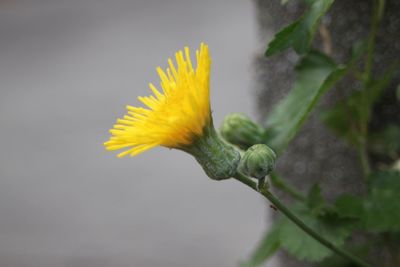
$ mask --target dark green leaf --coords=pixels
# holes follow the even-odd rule
[[[348,69],[348,67],[337,66],[329,57],[317,52],[309,52],[300,62],[296,69],[297,75],[297,79],[293,86],[292,91],[281,101],[274,108],[268,117],[266,122],[267,128],[266,141],[277,153],[281,152],[295,135],[318,101],[321,95],[325,93],[330,88],[341,78],[344,76]]]
[[[253,253],[250,257],[246,262],[241,263],[240,267],[254,267],[259,266],[265,262],[269,258],[279,249],[280,245],[279,237],[280,221],[278,221],[265,235]]]
[[[298,20],[287,26],[277,33],[272,41],[269,43],[268,48],[266,52],[266,56],[271,56],[274,54],[284,50],[292,46],[294,37],[297,33],[299,26],[301,22],[302,21]]]
[[[313,38],[318,26],[320,20],[323,15],[328,11],[334,0],[315,0],[313,1],[309,1],[309,6],[307,11],[303,15],[300,19],[291,24],[287,26],[276,34],[273,40],[269,44],[265,55],[270,56],[284,50],[292,46],[298,54],[303,54],[308,51],[312,42]]]
[[[361,118],[359,105],[356,103],[361,99],[359,92],[355,92],[346,102],[348,103],[339,103],[333,108],[329,110],[321,112],[320,116],[322,121],[337,134],[342,137],[346,139],[352,144],[357,145],[360,141],[360,137],[358,127]]]
[[[284,219],[281,226],[280,233],[281,246],[286,249],[290,254],[301,260],[305,260],[317,262],[331,255],[332,251],[321,244],[307,234],[295,224],[288,220]],[[311,212],[303,205],[297,205],[292,209],[301,219],[305,224],[330,241],[337,246],[343,245],[346,239],[351,234],[351,226],[347,220],[343,220],[331,214],[327,217],[319,217],[313,216]]]
[[[371,185],[370,184],[371,191],[365,202],[364,209],[365,207],[365,224],[367,229],[375,232],[396,231],[400,231],[400,171],[394,170],[389,171],[381,171],[373,173],[370,177]]]
[[[351,218],[358,219],[363,217],[363,211],[364,213],[363,205],[363,201],[360,197],[348,194],[345,194],[338,197],[335,202],[335,209],[340,217],[343,218]]]
[[[307,204],[311,212],[316,215],[320,214],[326,205],[326,203],[321,193],[321,189],[318,183],[315,183],[311,188],[308,194],[307,200]]]

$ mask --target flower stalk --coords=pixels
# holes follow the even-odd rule
[[[238,172],[234,176],[235,179],[248,186],[262,195],[266,198],[279,210],[290,220],[294,223],[309,235],[326,247],[344,258],[349,260],[355,264],[360,267],[373,267],[361,259],[336,246],[332,243],[310,228],[300,219],[293,213],[277,198],[267,189],[263,190],[260,190],[256,183],[246,176]]]

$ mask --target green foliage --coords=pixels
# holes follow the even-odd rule
[[[351,218],[359,220],[358,228],[371,232],[379,233],[380,232],[393,232],[400,231],[400,171],[394,170],[386,170],[372,173],[370,177],[370,189],[367,195],[363,197],[354,196],[346,194],[339,197],[335,202],[335,210],[340,218]]]
[[[359,110],[359,102],[361,98],[359,92],[355,92],[347,101],[347,103],[340,102],[333,108],[320,114],[323,122],[337,134],[347,139],[350,143],[355,145],[360,142],[358,133],[359,131],[358,126],[361,118]]]
[[[302,221],[326,239],[330,241],[337,246],[342,246],[352,230],[353,226],[352,220],[339,216],[333,207],[326,202],[322,195],[321,188],[317,182],[310,189],[304,204],[300,202],[296,203],[293,207],[293,211],[300,217]],[[298,259],[303,260],[318,262],[331,255],[332,251],[328,249],[287,219],[284,219],[280,230],[281,246]]]
[[[344,218],[351,218],[358,219],[362,218],[364,213],[363,200],[361,197],[356,196],[348,194],[343,194],[336,199],[335,204],[335,209],[339,217]]]
[[[290,47],[292,47],[298,54],[302,54],[306,53],[309,49],[318,26],[321,18],[328,11],[334,0],[310,0],[306,2],[310,5],[307,10],[300,19],[287,26],[275,35],[274,39],[269,43],[266,55],[269,56],[282,51]]]
[[[279,249],[280,245],[279,233],[280,231],[280,223],[275,223],[273,227],[267,232],[251,256],[247,261],[240,264],[241,267],[255,267],[260,265],[266,261],[269,258]]]
[[[394,170],[382,171],[374,172],[370,177],[370,193],[367,197],[364,204],[365,212],[365,227],[369,230],[376,232],[400,231],[400,171]]]
[[[281,226],[280,233],[281,246],[286,249],[291,254],[301,260],[305,260],[314,262],[318,262],[332,254],[332,251],[327,248],[311,237],[297,226],[287,219],[284,219]],[[342,246],[351,232],[351,224],[346,220],[342,219],[331,213],[329,215],[315,216],[310,209],[303,205],[299,204],[293,207],[293,209],[303,222],[332,243],[337,246]]]
[[[269,258],[281,247],[285,249],[292,255],[301,260],[317,262],[331,255],[332,251],[322,245],[292,222],[285,218],[281,218],[264,237],[248,261],[241,264],[241,267],[252,267],[259,266]],[[298,203],[292,209],[299,217],[306,224],[334,244],[339,246],[343,245],[346,239],[351,232],[352,226],[348,220],[342,219],[331,213],[329,215],[315,216],[311,210],[303,204]]]
[[[365,89],[354,91],[347,99],[336,104],[333,108],[322,113],[321,117],[324,123],[329,127],[337,134],[348,140],[351,144],[358,145],[360,142],[360,128],[361,120],[365,117],[368,122],[373,104],[378,100],[384,90],[392,79],[395,69],[393,68],[388,71],[381,77],[370,82]]]
[[[318,262],[331,255],[332,251],[327,248],[311,237],[291,221],[285,217],[278,220],[262,240],[248,261],[240,265],[243,267],[254,267],[259,266],[269,258],[277,249],[282,248],[286,250],[292,255],[301,260],[305,260],[314,262]],[[319,185],[315,184],[310,190],[305,201],[299,201],[294,204],[291,210],[308,226],[335,245],[342,246],[354,227],[353,220],[339,214],[323,198]]]
[[[394,261],[398,251],[390,247],[400,241],[400,170],[372,170],[377,167],[382,168],[381,164],[370,164],[368,152],[372,152],[375,158],[400,162],[400,126],[393,122],[379,132],[374,132],[368,128],[374,106],[390,83],[398,70],[398,65],[393,65],[380,77],[373,75],[374,52],[379,24],[383,14],[384,0],[373,1],[370,32],[364,41],[359,41],[353,46],[351,57],[345,65],[338,65],[328,56],[312,50],[311,45],[321,19],[330,8],[335,0],[305,0],[308,8],[301,17],[278,32],[268,46],[265,56],[271,56],[290,48],[294,49],[301,57],[295,69],[296,79],[289,94],[276,105],[265,120],[265,143],[272,147],[278,155],[282,153],[299,130],[319,101],[320,97],[350,72],[361,84],[360,88],[347,88],[353,92],[346,98],[340,101],[332,108],[322,113],[322,121],[338,135],[344,138],[357,147],[366,183],[359,186],[365,188],[365,194],[358,196],[347,194],[340,195],[332,204],[324,200],[319,184],[314,184],[305,196],[274,172],[271,176],[272,186],[291,195],[295,201],[292,210],[303,223],[339,249],[346,246],[346,250],[365,258],[368,254],[369,244],[355,244],[351,242],[345,244],[346,240],[354,231],[371,234],[372,242],[379,241],[382,246],[391,249]],[[313,232],[293,218],[297,225],[285,217],[278,220],[265,236],[249,260],[242,266],[251,267],[259,266],[281,247],[297,259],[316,262],[322,267],[335,267],[370,266],[368,264],[342,252],[334,256],[331,251],[305,232]],[[400,84],[397,89],[397,96],[400,100]],[[284,5],[288,0],[280,0]]]
[[[321,193],[321,189],[318,183],[315,183],[311,188],[308,194],[307,201],[306,201],[311,213],[315,215],[317,215],[321,214],[321,213],[326,206],[326,204],[323,198]]]
[[[328,57],[318,52],[313,51],[305,56],[296,67],[297,79],[293,86],[292,90],[282,101],[278,103],[269,115],[266,122],[267,127],[266,142],[279,154],[287,145],[297,132],[316,104],[321,95],[333,86],[333,84],[343,77],[347,71],[349,67],[338,66]]]

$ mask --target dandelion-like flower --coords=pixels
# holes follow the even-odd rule
[[[122,157],[127,155],[134,156],[156,146],[161,146],[183,150],[193,155],[212,179],[223,179],[231,177],[235,173],[240,157],[239,153],[220,139],[214,129],[211,115],[209,95],[209,85],[211,60],[207,44],[202,43],[196,53],[197,67],[193,67],[190,56],[189,48],[185,47],[183,51],[179,51],[175,54],[176,66],[170,58],[168,62],[169,66],[165,72],[158,66],[157,71],[161,80],[161,92],[150,82],[149,86],[154,95],[137,98],[148,108],[127,106],[128,112],[122,119],[118,119],[110,133],[112,134],[109,141],[104,143],[107,150],[113,150],[126,149],[117,156]]]
[[[190,57],[189,50],[186,46],[184,52],[180,51],[176,53],[177,69],[171,59],[168,60],[169,67],[165,73],[159,66],[157,69],[161,82],[162,93],[152,83],[148,84],[154,95],[155,96],[141,97],[137,98],[149,108],[127,106],[128,114],[122,119],[118,119],[116,124],[110,132],[113,135],[105,145],[108,150],[128,148],[117,156],[121,157],[128,155],[134,156],[144,151],[159,145],[171,148],[177,148],[191,143],[196,136],[202,135],[204,127],[210,123],[211,118],[210,114],[209,93],[209,80],[211,59],[209,55],[208,48],[205,44],[201,44],[200,51],[196,51],[197,65],[196,69],[193,68]]]

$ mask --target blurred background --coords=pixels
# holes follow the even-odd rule
[[[133,158],[116,159],[115,153],[106,152],[102,144],[109,136],[108,131],[118,116],[125,114],[125,104],[138,105],[137,96],[149,94],[148,82],[159,83],[155,67],[165,67],[167,58],[186,45],[194,49],[203,41],[209,44],[213,60],[211,81],[213,115],[217,127],[225,115],[231,112],[243,112],[255,116],[252,67],[253,53],[258,48],[255,11],[251,1],[237,1],[137,0],[102,0],[36,1],[4,0],[0,2],[0,136],[0,266],[9,267],[86,266],[137,266],[142,267],[167,266],[234,266],[247,257],[267,227],[267,211],[264,200],[236,181],[215,182],[208,179],[191,156],[178,151],[157,148]],[[272,262],[267,266],[276,266],[276,262]]]

